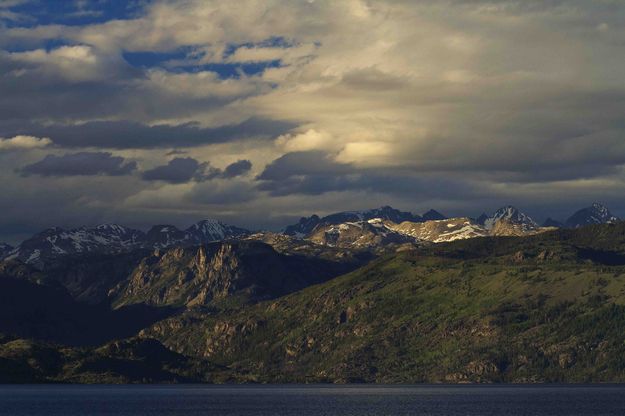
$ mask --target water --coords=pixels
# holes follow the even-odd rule
[[[20,416],[25,415],[65,416],[82,415],[142,415],[158,416],[162,415],[261,416],[295,415],[300,416],[352,415],[357,416],[378,415],[428,415],[470,416],[504,415],[508,416],[553,415],[580,416],[625,415],[625,386],[239,386],[4,386],[0,386],[0,415]]]

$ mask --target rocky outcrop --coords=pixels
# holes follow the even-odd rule
[[[356,264],[332,261],[302,256],[280,254],[269,245],[256,241],[231,241],[207,244],[199,247],[182,247],[166,250],[157,250],[142,260],[132,273],[128,281],[118,286],[109,293],[117,306],[138,303],[184,306],[204,305],[232,296],[247,302],[276,297],[331,278],[354,268]]]

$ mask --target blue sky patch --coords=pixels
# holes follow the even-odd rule
[[[83,25],[102,23],[112,20],[132,19],[139,15],[149,1],[137,0],[126,1],[112,0],[70,1],[64,0],[29,0],[8,8],[12,12],[23,17],[17,20],[9,19],[0,19],[2,23],[8,27],[33,27],[41,25],[57,24],[78,26]]]
[[[137,67],[146,69],[153,68],[160,68],[172,72],[184,72],[193,73],[205,71],[209,71],[217,73],[221,79],[234,78],[238,78],[242,76],[250,76],[262,74],[266,69],[280,67],[282,64],[281,60],[274,60],[258,62],[251,62],[194,64],[194,60],[202,56],[191,57],[196,48],[192,46],[187,46],[174,51],[164,52],[153,52],[149,51],[133,52],[124,52],[122,57],[131,65]],[[228,57],[225,53],[223,57]]]

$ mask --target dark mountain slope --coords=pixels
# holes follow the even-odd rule
[[[106,254],[81,254],[70,256],[66,256],[48,264],[44,273],[48,278],[58,282],[64,286],[77,301],[92,304],[108,303],[109,291],[122,282],[126,281],[132,272],[144,257],[151,255],[151,251],[140,249],[127,253],[121,253],[116,255]]]
[[[18,337],[52,341],[70,345],[97,345],[109,340],[127,337],[133,335],[143,328],[170,315],[175,311],[167,308],[153,308],[141,305],[112,311],[105,306],[92,306],[80,303],[73,299],[64,287],[28,266],[16,262],[0,263],[0,333],[9,334]]]
[[[222,382],[227,380],[224,370],[204,360],[194,360],[171,351],[155,340],[134,338],[122,341],[115,341],[98,348],[74,348],[60,347],[56,345],[20,339],[0,339],[0,383],[47,383],[51,382],[76,383],[143,383]]]

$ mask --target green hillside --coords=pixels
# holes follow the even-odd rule
[[[385,257],[349,274],[269,303],[264,303],[228,314],[207,314],[197,309],[158,323],[143,335],[154,336],[173,349],[190,356],[202,357],[231,368],[236,379],[265,382],[546,382],[625,381],[625,266],[613,264],[622,250],[623,225],[595,227],[575,232],[559,232],[524,238],[473,239]]]

